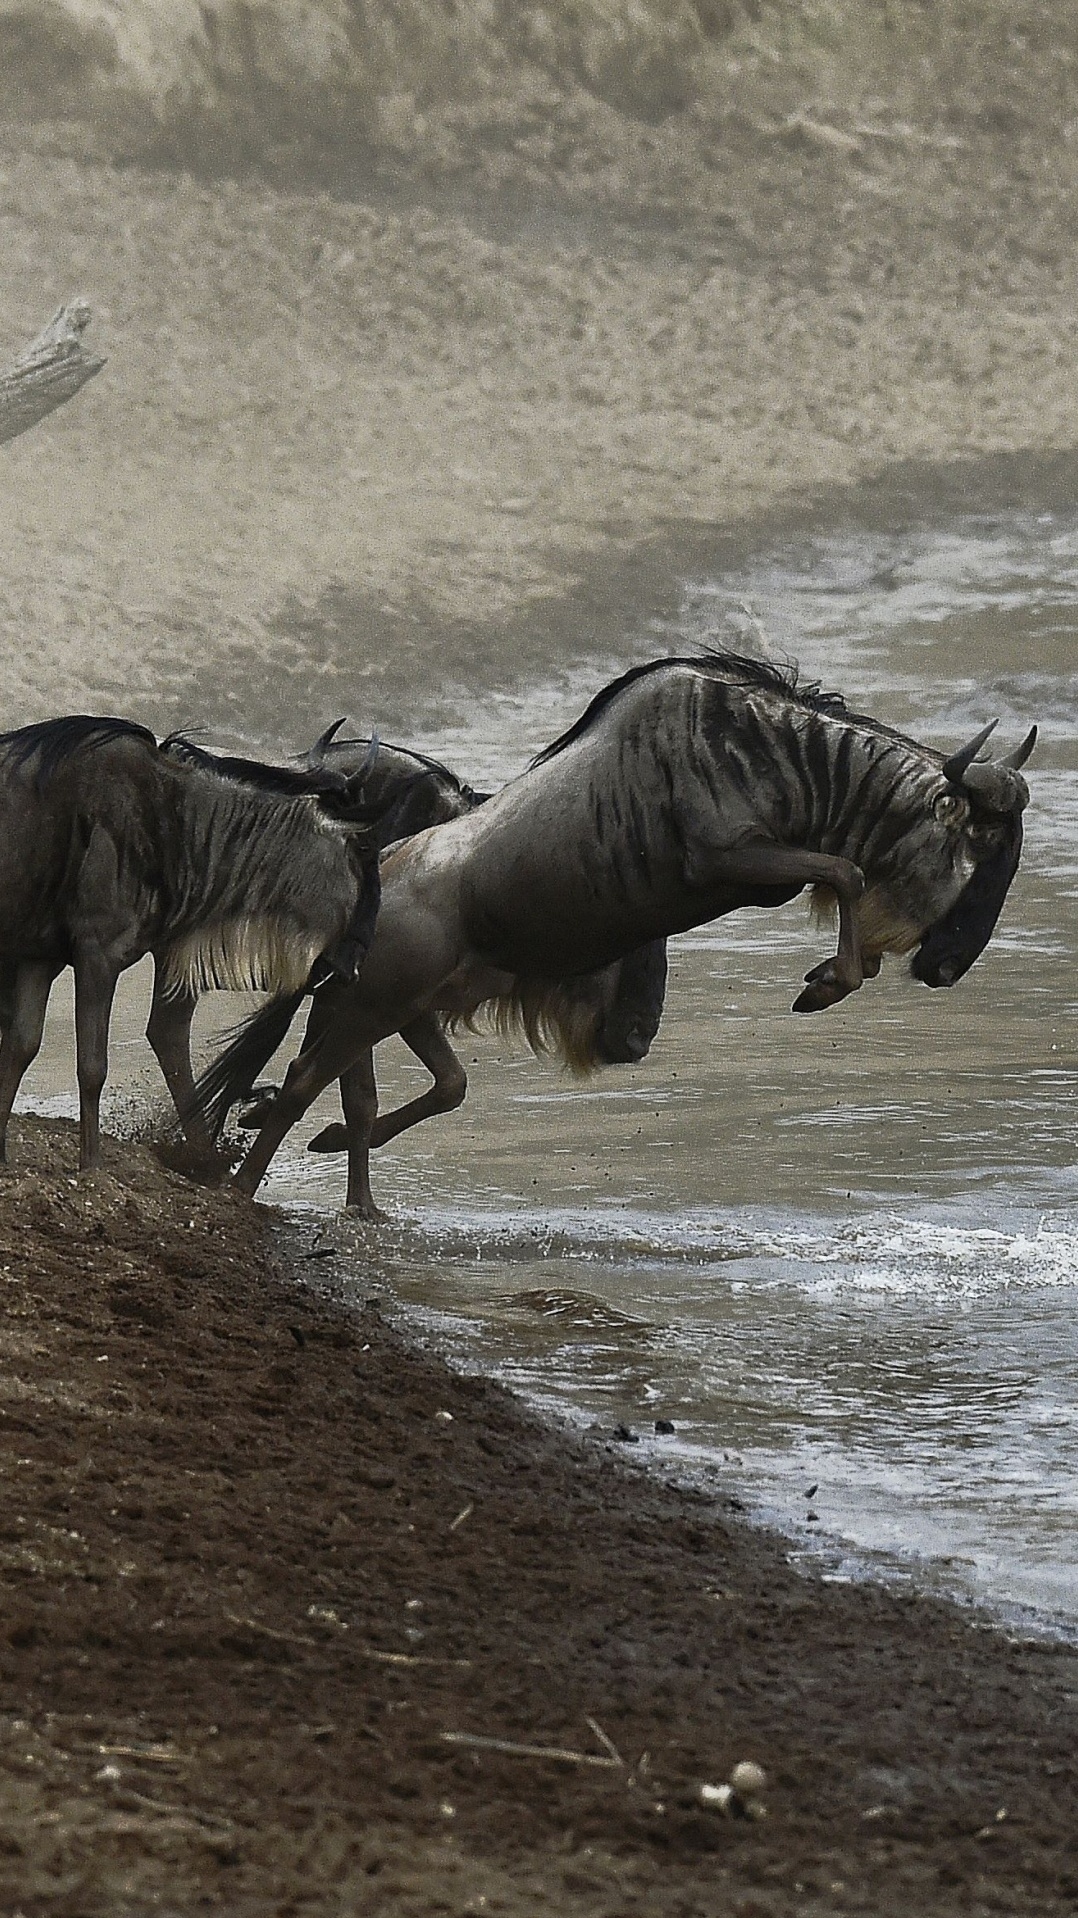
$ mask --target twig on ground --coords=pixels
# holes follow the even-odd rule
[[[624,1766],[624,1761],[616,1746],[593,1717],[587,1715],[586,1722],[610,1757],[612,1762],[619,1766]]]
[[[445,1666],[471,1670],[472,1660],[447,1656],[407,1654],[386,1651],[352,1640],[351,1649],[357,1654],[375,1661],[401,1667]],[[282,1631],[271,1627],[252,1617],[225,1612],[224,1616],[230,1624],[256,1632],[276,1641],[324,1650],[329,1642],[306,1635]]]
[[[520,1756],[552,1760],[607,1769],[621,1769],[625,1763],[619,1755],[604,1755],[580,1752],[569,1748],[537,1745],[464,1732],[442,1732],[440,1736],[444,1742]],[[614,1747],[603,1737],[603,1741],[613,1753]]]
[[[253,1631],[276,1641],[316,1648],[320,1648],[324,1642],[309,1636],[282,1631],[271,1627],[252,1617],[225,1612],[224,1617],[230,1624]]]
[[[454,1667],[460,1669],[471,1669],[473,1661],[469,1659],[444,1656],[403,1654],[383,1651],[363,1644],[354,1647],[360,1654],[373,1660],[397,1666],[418,1667]]]
[[[222,1814],[209,1814],[193,1806],[181,1806],[165,1803],[127,1786],[120,1785],[114,1788],[112,1795],[118,1809],[145,1811],[160,1817],[176,1821],[187,1827],[192,1826],[212,1832],[219,1836],[229,1836],[235,1829],[234,1821]]]

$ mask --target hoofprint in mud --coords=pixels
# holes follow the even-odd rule
[[[367,1160],[378,1114],[370,1051],[381,1039],[432,1013],[460,1016],[508,990],[542,992],[641,945],[749,906],[781,906],[807,887],[838,901],[837,953],[810,971],[794,1010],[815,1011],[836,1003],[878,972],[883,952],[917,952],[912,970],[928,986],[951,986],[972,964],[989,939],[1018,864],[1028,790],[1018,770],[1033,748],[1035,728],[1009,760],[977,761],[991,727],[950,757],[917,743],[767,664],[717,653],[639,666],[604,688],[572,727],[485,807],[406,843],[384,865],[382,910],[370,953],[356,986],[319,991],[302,1048],[236,1177],[241,1190],[255,1192],[280,1141],[325,1086],[340,1078],[349,1150],[348,1203],[373,1216]],[[257,1015],[206,1076],[202,1089],[216,1120],[244,1092],[283,1036],[279,1007]]]

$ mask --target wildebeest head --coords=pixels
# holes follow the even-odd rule
[[[666,941],[655,940],[627,955],[608,971],[612,978],[612,989],[600,1011],[595,1037],[596,1060],[602,1064],[635,1063],[646,1057],[658,1029],[664,1004],[667,973]]]
[[[557,979],[522,975],[506,978],[506,990],[478,1002],[473,1013],[454,1011],[449,1026],[471,1025],[474,1014],[483,1013],[503,1036],[523,1036],[535,1054],[555,1054],[572,1072],[585,1077],[604,1065],[636,1063],[647,1055],[660,1022],[664,1003],[667,968],[665,940],[655,940],[596,971]]]
[[[364,738],[342,738],[339,731],[345,720],[339,720],[320,737],[303,761],[308,768],[342,779],[357,816],[374,820],[382,848],[431,827],[461,817],[485,801],[490,795],[473,789],[442,763],[412,749],[387,744],[374,735]]]
[[[934,800],[934,816],[954,834],[958,858],[955,871],[966,873],[965,882],[952,904],[926,931],[910,965],[913,976],[930,987],[950,987],[968,971],[989,941],[1018,866],[1023,836],[1022,815],[1030,794],[1020,771],[1034,747],[1038,729],[1034,725],[1020,747],[1008,757],[997,761],[976,759],[996,722],[992,722],[960,751],[946,759],[940,768],[947,787]]]

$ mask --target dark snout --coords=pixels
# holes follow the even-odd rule
[[[635,1063],[647,1056],[659,1027],[664,1004],[667,975],[666,943],[660,939],[629,954],[620,962],[616,994],[600,1021],[595,1044],[596,1059],[602,1064]]]
[[[932,988],[953,986],[969,970],[985,948],[997,922],[1018,865],[1022,832],[1019,824],[1014,842],[1005,846],[977,867],[955,905],[929,929],[910,965],[914,977]]]
[[[624,1031],[612,1030],[608,1024],[603,1025],[596,1048],[599,1062],[604,1065],[638,1062],[647,1056],[654,1036],[654,1030],[650,1032],[638,1025]]]

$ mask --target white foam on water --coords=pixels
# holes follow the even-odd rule
[[[721,1268],[724,1284],[792,1283],[822,1298],[860,1291],[981,1296],[1012,1288],[1054,1288],[1078,1285],[1078,1232],[1041,1220],[1011,1229],[936,1222],[892,1214],[840,1217],[825,1226],[800,1218],[786,1222],[719,1209],[673,1214],[591,1204],[584,1210],[516,1205],[511,1210],[432,1202],[398,1209],[387,1238],[416,1254],[499,1263],[509,1258],[571,1258],[589,1266]],[[274,1185],[288,1185],[297,1168],[281,1163]]]
[[[815,1270],[809,1285],[817,1297],[835,1297],[848,1290],[862,1290],[921,1295],[939,1292],[975,1298],[1015,1287],[1042,1289],[1078,1285],[1078,1231],[1063,1230],[1042,1220],[1034,1227],[1011,1231],[892,1217],[867,1221],[840,1221],[833,1234],[807,1235],[804,1229],[769,1236],[771,1256],[792,1258],[803,1283],[806,1265]]]

